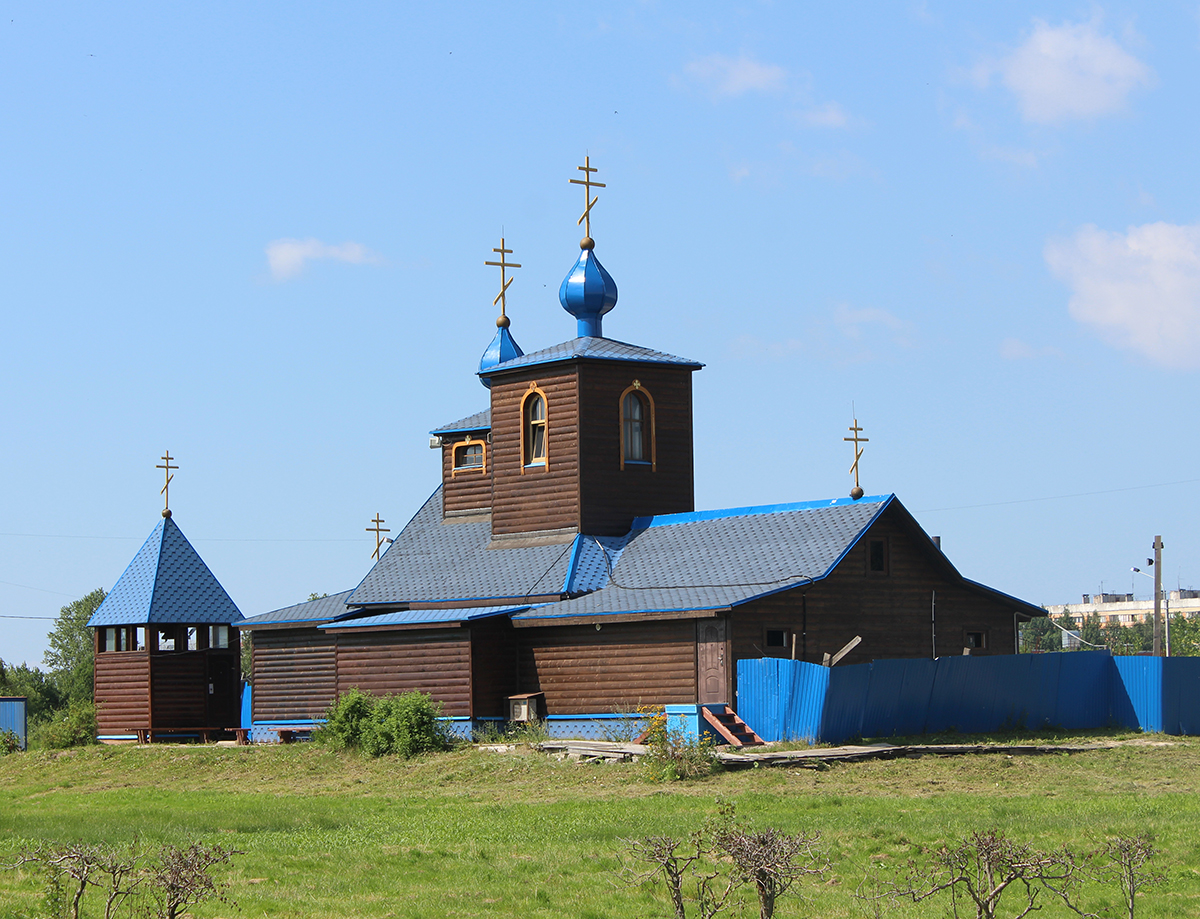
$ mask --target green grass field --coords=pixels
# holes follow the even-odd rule
[[[616,876],[621,839],[650,834],[686,835],[714,811],[718,796],[736,802],[740,818],[789,832],[818,830],[834,866],[830,880],[808,890],[809,900],[783,899],[776,915],[837,917],[868,915],[852,894],[870,865],[900,863],[919,848],[989,827],[1046,848],[1064,843],[1090,849],[1110,835],[1152,832],[1163,853],[1157,861],[1169,880],[1139,903],[1139,917],[1200,916],[1200,740],[1130,736],[1120,749],[1068,755],[939,757],[834,765],[822,770],[777,767],[723,772],[700,781],[657,784],[640,765],[578,765],[531,752],[505,755],[463,750],[412,761],[371,760],[311,746],[96,748],[0,756],[0,859],[9,863],[22,842],[42,840],[157,844],[197,840],[242,850],[225,876],[239,909],[213,902],[197,908],[196,916],[394,917],[638,917],[671,915],[661,889],[624,886]],[[0,917],[36,916],[40,897],[37,879],[14,871],[0,872]],[[941,915],[927,907],[894,912],[894,916]],[[1115,896],[1102,892],[1091,905],[1116,904]],[[754,903],[730,915],[758,915]],[[1050,906],[1040,916],[1070,915]]]

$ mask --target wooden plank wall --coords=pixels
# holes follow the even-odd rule
[[[460,471],[457,476],[453,475],[453,455],[454,443],[442,446],[443,515],[448,515],[458,512],[490,510],[492,499],[492,448],[489,443],[485,448],[486,469],[481,471]],[[454,442],[461,443],[468,438],[466,434],[453,434]],[[476,432],[471,435],[474,439],[486,439],[486,432]]]
[[[100,652],[95,655],[94,696],[97,708],[98,734],[120,733],[149,727],[149,672],[149,652],[142,651]]]
[[[156,729],[207,727],[207,665],[205,652],[201,651],[154,653],[150,654],[152,728]]]
[[[337,694],[336,651],[336,638],[316,629],[287,629],[283,630],[255,630],[253,637],[253,716],[255,721],[313,719],[322,717]]]
[[[599,632],[593,625],[519,628],[521,692],[544,691],[548,714],[580,714],[634,709],[639,705],[683,704],[696,701],[696,636],[694,620],[603,624]]]
[[[876,659],[933,657],[931,622],[931,593],[937,591],[937,655],[961,655],[966,631],[987,631],[988,647],[973,654],[1013,654],[1013,607],[966,589],[930,554],[934,551],[906,527],[889,510],[843,560],[831,576],[807,589],[808,648],[805,656],[801,640],[803,587],[739,606],[730,617],[734,660],[767,656],[790,657],[790,647],[768,653],[765,644],[766,628],[789,628],[797,634],[797,658],[820,664],[824,652],[833,654],[858,634],[864,641],[842,661],[846,664],[861,663]],[[868,539],[887,538],[889,571],[884,576],[868,572]]]
[[[503,615],[471,623],[470,627],[473,717],[492,717],[507,716],[507,697],[518,692],[518,661],[514,630],[508,616]]]
[[[344,693],[355,687],[372,694],[383,695],[414,691],[426,692],[443,704],[443,715],[454,717],[471,715],[471,647],[469,630],[463,628],[411,631],[405,630],[339,634],[337,642],[337,692]]]
[[[580,476],[582,532],[599,535],[622,535],[636,516],[694,511],[693,446],[691,371],[684,368],[605,361],[582,361],[579,371],[580,415],[582,419]],[[631,464],[621,469],[621,395],[636,379],[654,401],[654,431],[656,467]]]
[[[534,367],[525,372],[493,378],[491,394],[493,475],[492,532],[497,535],[575,527],[579,526],[579,440],[577,374],[574,365],[563,365],[556,368]],[[521,402],[532,381],[547,394],[547,466],[532,468],[522,473],[523,462],[521,440]]]

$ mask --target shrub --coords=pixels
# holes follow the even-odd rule
[[[30,732],[33,745],[49,749],[62,749],[95,743],[97,730],[95,705],[89,701],[76,699],[66,708],[53,713],[45,720],[35,724]]]
[[[441,705],[426,694],[414,692],[378,698],[355,688],[342,695],[331,705],[326,714],[326,724],[313,734],[313,739],[337,749],[359,750],[373,756],[397,755],[407,758],[423,753],[446,749],[449,744],[446,729],[439,719]]]
[[[15,732],[6,729],[0,732],[0,755],[6,755],[20,751],[20,738]]]

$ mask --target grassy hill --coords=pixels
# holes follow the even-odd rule
[[[782,899],[777,916],[866,916],[851,894],[871,865],[898,865],[921,849],[978,830],[994,828],[1041,847],[1092,848],[1110,835],[1152,832],[1163,852],[1158,864],[1170,880],[1140,902],[1138,916],[1192,916],[1200,911],[1200,740],[1134,736],[1118,749],[1067,755],[938,757],[833,765],[823,769],[771,768],[724,772],[695,782],[655,783],[640,765],[581,765],[530,752],[499,754],[462,750],[406,762],[332,753],[315,746],[99,748],[0,756],[0,860],[8,863],[23,842],[80,840],[113,843],[216,842],[242,851],[223,875],[240,910],[218,903],[198,907],[196,916],[395,917],[641,917],[671,915],[661,889],[630,887],[617,877],[622,839],[654,834],[685,836],[715,811],[717,797],[736,802],[740,818],[787,832],[819,831],[833,866],[831,880],[808,889],[811,902]],[[19,872],[0,872],[0,917],[37,916],[39,882]],[[729,915],[758,915],[751,902]],[[937,915],[926,907],[894,915]],[[1042,917],[1069,914],[1047,907]]]

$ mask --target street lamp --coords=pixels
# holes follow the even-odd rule
[[[1169,595],[1166,591],[1161,589],[1158,578],[1141,570],[1137,567],[1132,567],[1130,571],[1155,580],[1156,598],[1155,618],[1158,619],[1158,600],[1161,599],[1165,607],[1164,630],[1166,657],[1170,656],[1169,605]],[[1148,559],[1146,564],[1153,566],[1155,561]],[[1155,621],[1155,628],[1156,638],[1158,631],[1158,621]]]

